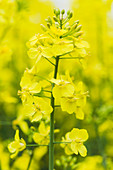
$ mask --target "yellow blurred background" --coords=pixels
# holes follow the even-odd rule
[[[8,143],[12,140],[17,126],[21,129],[21,136],[27,139],[28,137],[29,122],[27,122],[21,114],[21,103],[20,99],[17,95],[17,93],[20,88],[19,84],[24,71],[26,67],[30,68],[33,63],[28,57],[26,43],[31,37],[40,32],[42,32],[40,24],[45,24],[45,19],[49,16],[53,16],[53,9],[56,7],[67,10],[69,9],[73,11],[74,15],[73,20],[80,20],[80,23],[84,32],[83,38],[91,45],[84,65],[77,62],[70,61],[70,65],[68,60],[61,64],[64,66],[59,70],[63,73],[68,70],[75,81],[83,81],[86,89],[89,91],[90,96],[84,110],[85,112],[85,120],[83,121],[77,120],[72,117],[67,115],[63,112],[55,116],[57,127],[61,132],[54,137],[60,141],[62,136],[73,127],[86,128],[89,134],[89,139],[86,145],[88,149],[88,156],[85,158],[75,157],[77,156],[70,157],[66,156],[63,150],[57,146],[55,148],[55,169],[58,170],[113,170],[113,1],[111,0],[50,0],[0,0],[0,170],[26,170],[27,165],[30,157],[29,151],[25,151],[14,160],[10,160],[9,153],[7,149]],[[46,147],[36,147],[30,170],[48,170],[48,151]],[[61,110],[57,108],[57,113],[61,112]],[[42,68],[43,64],[39,66]]]

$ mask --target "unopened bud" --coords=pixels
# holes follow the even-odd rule
[[[60,15],[60,10],[58,9],[54,9],[54,13],[56,16]]]
[[[62,16],[63,15],[65,14],[65,10],[63,9],[61,12]]]
[[[74,35],[75,38],[77,38],[83,34],[83,31],[80,31],[75,34]]]
[[[71,11],[70,14],[68,16],[69,19],[72,18],[73,14]]]
[[[70,14],[70,10],[68,10],[67,13],[68,16]]]
[[[57,22],[58,22],[58,21],[57,17],[53,16],[54,21]]]
[[[49,24],[51,23],[47,23],[47,26],[49,29],[51,25]]]
[[[43,31],[46,32],[47,30],[47,28],[42,24],[40,25]]]
[[[48,21],[52,26],[52,20],[50,16],[48,16]]]
[[[76,23],[72,26],[72,30],[76,29],[78,24]]]
[[[82,26],[83,25],[79,25],[76,29],[77,32],[81,30]]]

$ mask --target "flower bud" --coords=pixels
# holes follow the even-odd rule
[[[48,16],[48,21],[52,26],[52,20],[50,16]]]
[[[56,16],[60,15],[60,10],[58,9],[54,9],[54,13]]]
[[[69,19],[73,17],[73,13],[71,11],[70,14],[68,16]]]
[[[80,31],[75,34],[74,35],[75,38],[77,38],[83,34],[83,31]]]
[[[47,23],[47,26],[49,29],[51,25],[49,24],[51,23]]]
[[[53,16],[54,21],[57,22],[58,22],[58,21],[57,17]]]
[[[63,15],[65,14],[65,10],[63,9],[61,12],[62,16]]]
[[[46,32],[47,30],[47,28],[42,24],[40,25],[43,31]]]
[[[81,30],[82,26],[83,25],[79,25],[76,29],[77,32]]]
[[[67,13],[68,16],[70,14],[70,10],[68,10]]]

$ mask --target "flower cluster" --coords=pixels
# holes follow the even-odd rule
[[[67,154],[69,155],[75,153],[77,156],[79,152],[81,156],[84,157],[87,155],[87,150],[85,146],[84,147],[83,142],[85,142],[88,138],[88,134],[86,130],[85,129],[81,129],[73,128],[71,132],[69,132],[65,135],[65,139],[63,136],[62,140],[63,142],[67,142],[67,145],[61,144],[61,146],[65,148],[66,155]]]
[[[22,137],[20,140],[19,135],[19,130],[16,130],[15,139],[15,140],[8,145],[9,152],[12,153],[11,158],[15,158],[19,152],[24,150],[26,147],[26,143]]]
[[[50,154],[51,160],[53,156],[52,149],[54,142],[54,135],[56,128],[54,131],[54,117],[55,105],[61,106],[62,111],[65,111],[70,114],[75,113],[77,119],[84,119],[84,115],[83,108],[86,102],[86,98],[89,93],[84,91],[83,84],[82,82],[74,83],[69,75],[61,75],[58,71],[58,64],[60,59],[70,59],[68,58],[83,60],[87,54],[85,49],[90,47],[87,42],[82,40],[80,36],[82,35],[81,29],[81,25],[79,25],[79,21],[75,21],[72,25],[68,22],[72,18],[72,14],[69,10],[67,13],[67,17],[65,19],[63,16],[65,12],[64,10],[60,12],[59,10],[55,10],[53,20],[49,16],[46,21],[48,26],[41,25],[44,32],[43,34],[37,34],[31,38],[27,44],[28,48],[28,56],[33,59],[34,64],[31,69],[26,69],[20,83],[21,88],[18,92],[21,98],[23,106],[23,114],[28,117],[31,123],[38,122],[38,129],[33,132],[32,138],[34,142],[40,145],[49,145],[50,149]],[[88,138],[88,132],[84,129],[80,129],[75,128],[70,132],[68,132],[62,142],[67,142],[64,147],[67,154],[75,153],[76,154],[80,153],[81,156],[85,157],[87,154],[87,149],[83,144]],[[48,77],[40,76],[41,70],[39,69],[41,61],[45,62],[49,62],[54,68],[54,78],[53,75],[53,70],[48,73]],[[25,148],[24,140],[19,138],[15,137],[14,145],[18,145],[16,149],[14,149],[13,143],[9,144],[9,148],[10,152],[16,152],[17,153]],[[47,73],[45,74],[43,70],[43,75],[47,75]],[[50,123],[50,127],[47,123],[46,122]],[[15,132],[19,134],[19,131]]]

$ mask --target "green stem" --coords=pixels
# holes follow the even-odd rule
[[[28,170],[30,169],[30,166],[32,161],[33,155],[33,150],[30,156],[30,158],[27,169]]]
[[[44,146],[48,146],[50,145],[45,145],[33,144],[27,144],[26,147],[35,147]]]
[[[50,116],[50,137],[49,152],[49,170],[53,170],[54,168],[54,109],[55,105],[54,102],[54,98],[52,94],[51,95],[51,105],[53,109],[53,111]],[[56,62],[54,74],[54,78],[56,79],[57,78],[58,66],[59,60],[59,56],[56,57]],[[53,82],[52,85],[52,89],[53,89],[55,84]]]
[[[47,58],[45,58],[48,62],[55,66],[56,65]]]
[[[72,142],[61,142],[57,141],[53,143],[56,144],[67,144]]]

